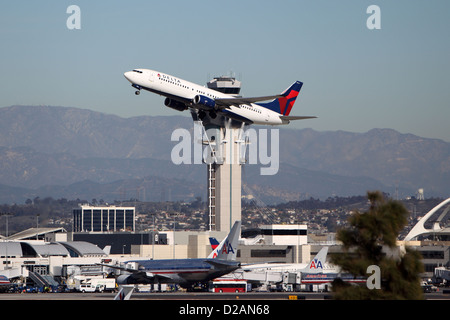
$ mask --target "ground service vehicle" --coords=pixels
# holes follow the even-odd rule
[[[210,287],[210,291],[219,293],[225,292],[242,293],[247,292],[247,281],[245,280],[239,280],[232,279],[228,280],[215,280],[211,282]]]

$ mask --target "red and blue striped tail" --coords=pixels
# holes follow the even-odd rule
[[[257,103],[261,106],[267,108],[280,114],[286,116],[288,116],[302,87],[303,83],[299,81],[297,81],[293,84],[280,95],[284,96],[267,103]]]

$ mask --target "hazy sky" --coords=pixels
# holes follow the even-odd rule
[[[143,115],[190,115],[164,107],[162,97],[146,92],[136,97],[133,89],[123,76],[123,72],[139,67],[154,69],[202,84],[210,77],[233,72],[242,82],[242,96],[270,95],[281,92],[297,79],[305,83],[291,115],[317,115],[318,119],[295,122],[291,127],[309,127],[319,131],[332,130],[364,132],[374,128],[390,128],[403,132],[450,141],[450,0],[344,1],[138,1],[1,1],[0,9],[0,107],[15,105],[45,105],[75,107],[128,117]],[[365,12],[370,5],[378,5],[381,11],[381,30],[368,30],[366,22],[371,15]],[[70,30],[66,23],[72,14],[65,11],[72,3],[80,7],[81,29]]]

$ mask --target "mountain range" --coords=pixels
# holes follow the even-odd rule
[[[191,200],[197,197],[206,198],[206,166],[200,164],[176,165],[171,162],[171,151],[177,142],[171,141],[171,133],[178,128],[193,129],[192,118],[184,116],[145,116],[126,118],[77,108],[42,106],[13,106],[0,108],[0,203],[23,203],[28,199],[49,197],[86,200],[101,199],[109,202],[134,198],[148,201],[177,200]],[[450,189],[450,143],[441,140],[424,138],[409,134],[403,134],[391,129],[374,129],[364,133],[337,131],[320,132],[310,129],[294,129],[284,126],[280,128],[280,165],[278,173],[272,176],[261,176],[259,165],[247,164],[243,166],[243,194],[252,196],[266,204],[305,199],[311,197],[322,198],[365,194],[367,190],[381,190],[388,193],[398,192],[399,196],[414,195],[417,189],[423,188],[426,196],[447,197]]]

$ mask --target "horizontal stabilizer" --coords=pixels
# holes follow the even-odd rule
[[[297,120],[301,120],[317,118],[316,116],[282,116],[281,114],[280,118],[284,124],[287,124],[291,122],[289,121]]]
[[[302,120],[307,119],[318,118],[315,116],[280,116],[280,119],[283,120]]]
[[[224,268],[235,267],[236,269],[240,267],[240,263],[237,263],[233,261],[222,260],[216,259],[209,259],[204,261],[207,263],[213,265],[213,266],[221,269]]]

